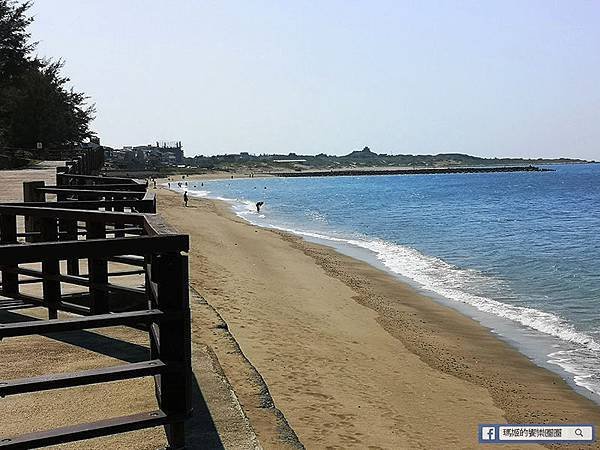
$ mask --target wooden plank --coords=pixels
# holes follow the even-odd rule
[[[67,185],[60,185],[54,186],[50,185],[44,186],[44,189],[62,189],[86,190],[99,191],[97,190],[106,191],[125,191],[146,192],[146,186],[139,184],[109,184],[95,185],[87,184],[85,185],[77,185],[76,187]]]
[[[21,293],[19,293],[14,296],[15,299],[21,300],[28,303],[34,304],[38,306],[44,306],[44,302],[43,299],[34,296]]]
[[[126,270],[109,272],[108,275],[110,277],[127,276],[134,275],[138,275],[145,274],[145,270],[141,269],[137,269],[139,270]]]
[[[70,303],[71,302],[59,301],[59,310],[85,316],[90,316],[90,308],[76,304]]]
[[[103,239],[92,239],[81,241],[74,241],[43,243],[35,243],[26,245],[14,244],[0,247],[0,265],[10,265],[37,262],[45,258],[56,257],[62,260],[75,257],[86,258],[92,255],[99,257],[113,257],[121,255],[135,255],[156,254],[166,252],[177,252],[182,251],[187,252],[189,248],[189,239],[187,235],[165,235],[161,236],[146,236]]]
[[[155,411],[109,419],[83,424],[58,428],[51,430],[20,435],[21,436],[0,437],[0,449],[17,449],[36,448],[115,434],[163,425],[175,420],[184,420],[181,418],[169,416],[160,410]]]
[[[147,323],[159,320],[165,315],[159,310],[145,310],[143,311],[137,311],[121,313],[112,313],[78,318],[55,320],[39,320],[28,322],[23,322],[0,324],[0,339],[8,337],[22,336],[40,334],[96,328],[101,328],[122,325],[131,325],[139,323]]]
[[[117,256],[113,257],[109,258],[108,257],[109,261],[135,266],[144,267],[145,264],[143,256],[142,258],[135,256]]]
[[[85,221],[92,220],[104,223],[123,222],[130,224],[143,226],[146,219],[143,214],[139,214],[86,210],[78,210],[67,208],[34,207],[24,206],[15,206],[8,204],[1,204],[0,209],[0,215],[21,215],[33,217],[53,217],[59,219],[69,219],[81,221]]]
[[[14,310],[30,308],[39,306],[36,304],[30,303],[17,299],[7,298],[5,299],[0,299],[0,310]]]
[[[126,197],[139,198],[143,198],[146,192],[132,191],[104,190],[99,189],[97,190],[83,190],[75,188],[59,188],[46,187],[37,189],[42,192],[60,195],[69,194],[77,195],[79,197],[91,197],[95,196],[100,197],[109,197],[122,198]]]
[[[150,360],[141,362],[68,373],[53,374],[27,378],[0,381],[0,397],[18,394],[93,384],[155,375],[162,372],[166,366],[161,360]]]
[[[44,207],[47,208],[68,209],[87,210],[95,210],[103,208],[107,210],[113,209],[114,207],[135,209],[137,212],[154,213],[153,207],[155,203],[153,199],[123,199],[119,200],[70,200],[51,202],[31,202],[25,203],[21,202],[9,203],[2,204],[8,206]]]
[[[132,295],[144,295],[145,291],[139,289],[107,283],[96,283],[92,282],[85,276],[78,276],[59,274],[50,274],[40,270],[17,267],[19,268],[4,266],[0,265],[0,269],[5,270],[10,273],[15,273],[28,276],[37,277],[54,281],[58,281],[80,286],[89,287],[93,289],[100,290],[107,292],[121,292]]]
[[[69,174],[61,173],[57,173],[57,178],[64,178],[78,180],[97,182],[100,184],[107,183],[124,183],[137,184],[136,180],[130,178],[118,177],[110,177],[87,175]]]

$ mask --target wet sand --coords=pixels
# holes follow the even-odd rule
[[[600,423],[600,407],[573,391],[561,378],[546,369],[540,368],[475,321],[437,303],[384,272],[323,246],[309,243],[288,234],[251,226],[233,215],[226,204],[205,199],[191,198],[188,209],[183,207],[180,195],[158,188],[160,213],[172,226],[191,235],[190,281],[207,302],[220,314],[245,355],[264,379],[274,401],[306,448],[476,448],[478,423]],[[236,364],[227,364],[227,350],[216,347],[214,351],[260,440],[260,418],[243,396],[245,379],[236,375]]]

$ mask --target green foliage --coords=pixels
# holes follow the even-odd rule
[[[0,0],[0,147],[34,148],[37,142],[42,142],[46,148],[58,148],[77,143],[94,135],[88,127],[94,117],[95,107],[87,104],[88,97],[68,87],[69,79],[61,75],[61,70],[64,64],[62,60],[43,60],[31,55],[36,46],[27,30],[33,19],[26,15],[30,2],[20,3],[14,0]]]
[[[377,154],[366,147],[361,151],[354,151],[344,156],[327,155],[323,153],[316,155],[304,155],[293,153],[286,155],[282,154],[270,155],[251,155],[247,153],[206,156],[199,155],[192,158],[185,158],[185,163],[191,166],[208,169],[223,170],[246,168],[259,171],[322,170],[358,168],[386,168],[403,167],[407,168],[416,167],[424,168],[441,167],[468,167],[566,163],[583,163],[587,161],[575,159],[542,159],[506,158],[501,159],[493,158],[484,158],[463,154],[452,153],[432,155],[388,154]],[[284,163],[280,162],[292,158],[296,160],[300,159],[305,161]]]
[[[22,72],[36,65],[36,60],[28,57],[35,48],[36,43],[30,42],[30,33],[27,32],[27,28],[33,20],[25,15],[31,5],[29,1],[19,5],[14,0],[0,0],[0,87],[13,82],[21,76]]]

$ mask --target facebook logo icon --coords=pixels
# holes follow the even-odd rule
[[[497,427],[493,426],[488,426],[480,425],[480,432],[479,439],[480,437],[480,442],[492,442],[497,440]]]

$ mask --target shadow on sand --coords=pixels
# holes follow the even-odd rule
[[[46,337],[124,361],[131,363],[148,360],[150,356],[150,351],[148,347],[108,337],[89,331],[71,331],[67,332],[43,334]],[[187,448],[223,449],[224,447],[219,435],[205,399],[195,376],[192,376],[192,406],[193,410],[192,417],[186,421],[186,444]],[[0,323],[11,323],[37,320],[28,316],[5,310],[0,312]]]

